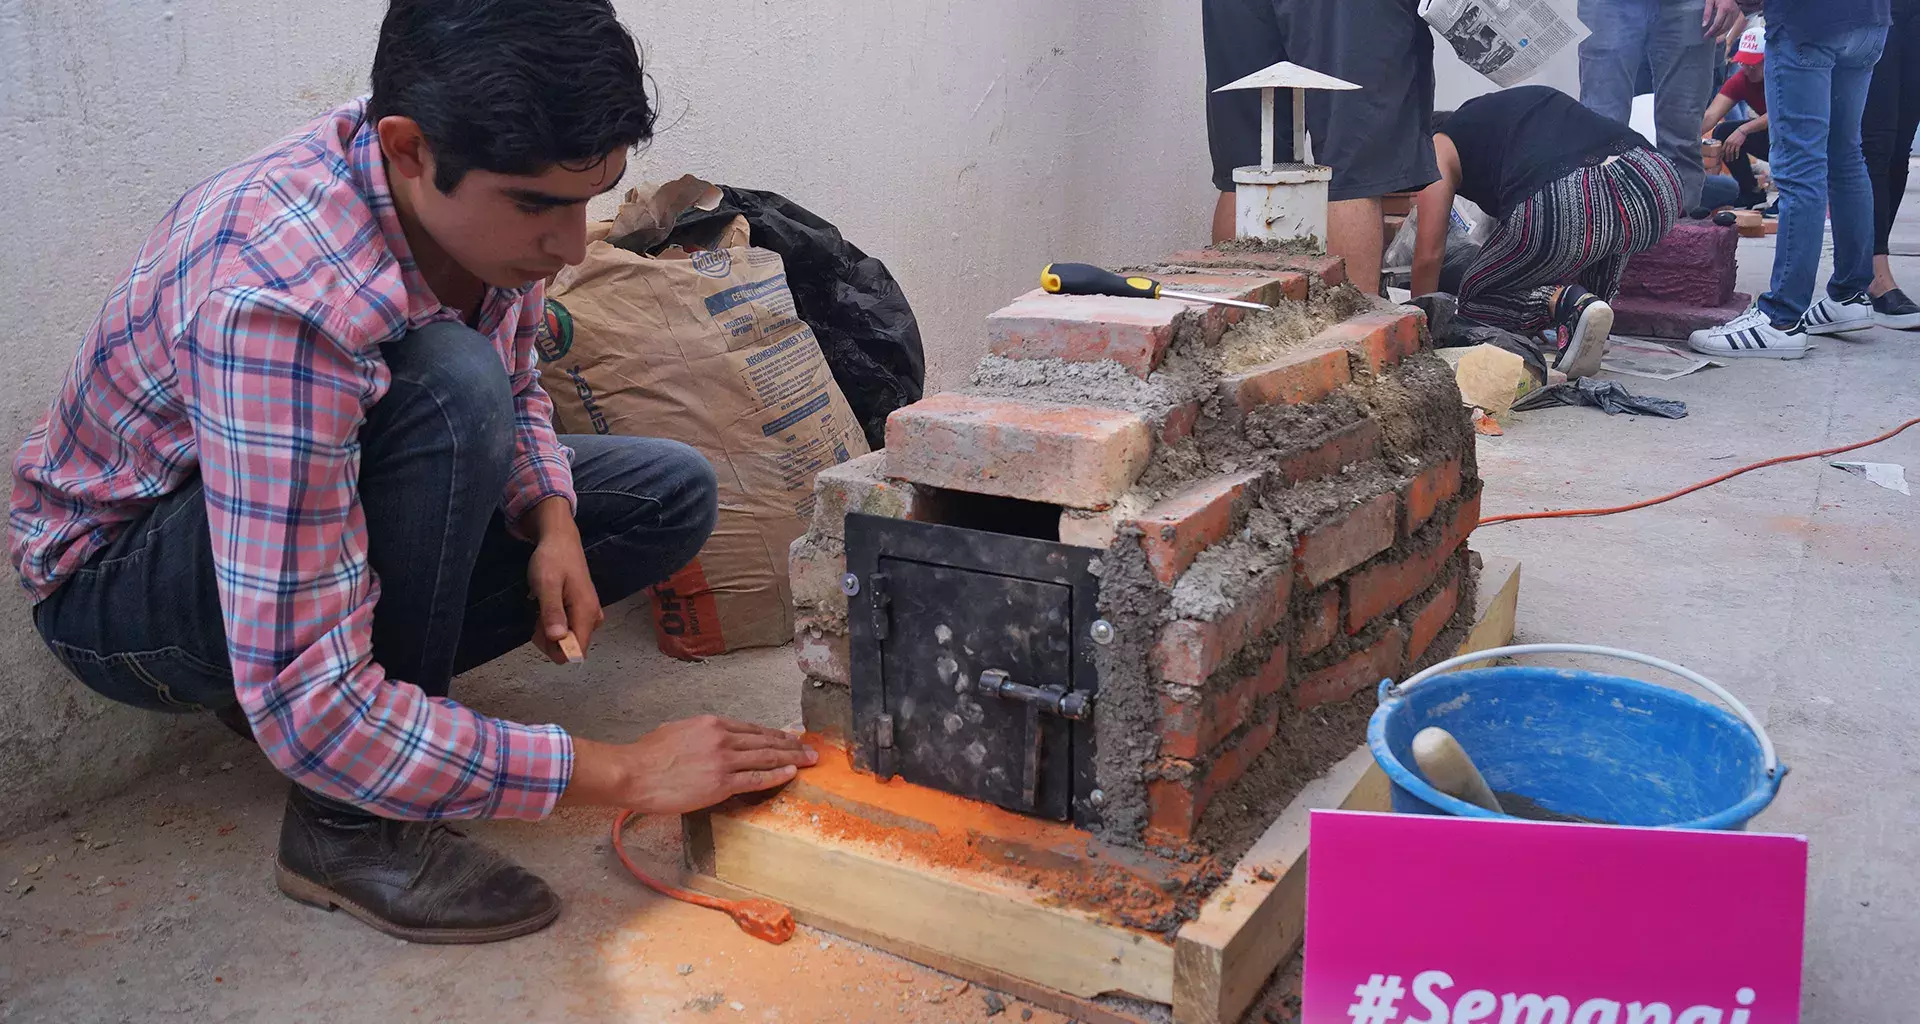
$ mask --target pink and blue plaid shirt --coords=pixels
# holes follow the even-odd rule
[[[361,101],[338,109],[270,149],[191,189],[150,235],[128,275],[107,299],[50,412],[17,454],[11,516],[12,560],[33,600],[43,599],[162,497],[201,474],[237,697],[265,754],[293,781],[395,818],[540,818],[548,814],[571,776],[573,743],[563,729],[496,720],[387,676],[372,658],[372,619],[381,588],[368,563],[367,525],[357,494],[361,426],[390,383],[379,347],[428,322],[460,318],[436,299],[414,264],[391,198],[379,144]],[[502,506],[510,522],[550,495],[573,501],[570,463],[551,426],[552,403],[538,385],[533,343],[544,301],[538,284],[516,291],[489,290],[476,327],[494,342],[516,393],[516,454]]]

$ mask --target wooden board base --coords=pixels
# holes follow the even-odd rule
[[[761,804],[730,804],[684,818],[691,887],[727,897],[756,895],[788,903],[801,923],[849,937],[1090,1024],[1134,1024],[1134,1017],[1092,999],[1112,992],[1171,1006],[1176,1024],[1230,1024],[1248,1009],[1275,969],[1298,950],[1303,932],[1309,818],[1316,808],[1387,810],[1389,784],[1363,746],[1302,790],[1203,904],[1198,915],[1169,938],[1113,922],[996,874],[909,856],[896,844],[829,834],[814,821]],[[1456,653],[1484,650],[1511,642],[1519,595],[1519,562],[1485,555],[1473,628]],[[1048,835],[1040,834],[1008,848],[1008,856],[1045,855]],[[904,830],[925,828],[908,816],[897,819]],[[850,790],[829,794],[844,808]]]

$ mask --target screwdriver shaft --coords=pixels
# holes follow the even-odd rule
[[[1186,292],[1170,290],[1161,288],[1160,297],[1224,305],[1256,310],[1271,310],[1271,306],[1259,303]]]

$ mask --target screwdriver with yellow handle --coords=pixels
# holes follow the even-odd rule
[[[1164,289],[1159,281],[1139,275],[1123,276],[1091,265],[1079,263],[1050,263],[1041,271],[1042,290],[1052,294],[1075,295],[1096,295],[1149,298],[1165,298],[1224,305],[1257,310],[1271,310],[1269,305],[1196,293]]]

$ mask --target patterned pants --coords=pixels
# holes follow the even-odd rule
[[[1527,335],[1553,325],[1553,304],[1558,286],[1577,283],[1606,301],[1615,296],[1629,256],[1655,246],[1681,214],[1680,180],[1671,162],[1650,150],[1638,147],[1604,164],[1582,167],[1540,189],[1509,212],[1464,277],[1460,289],[1460,314],[1473,320]]]

